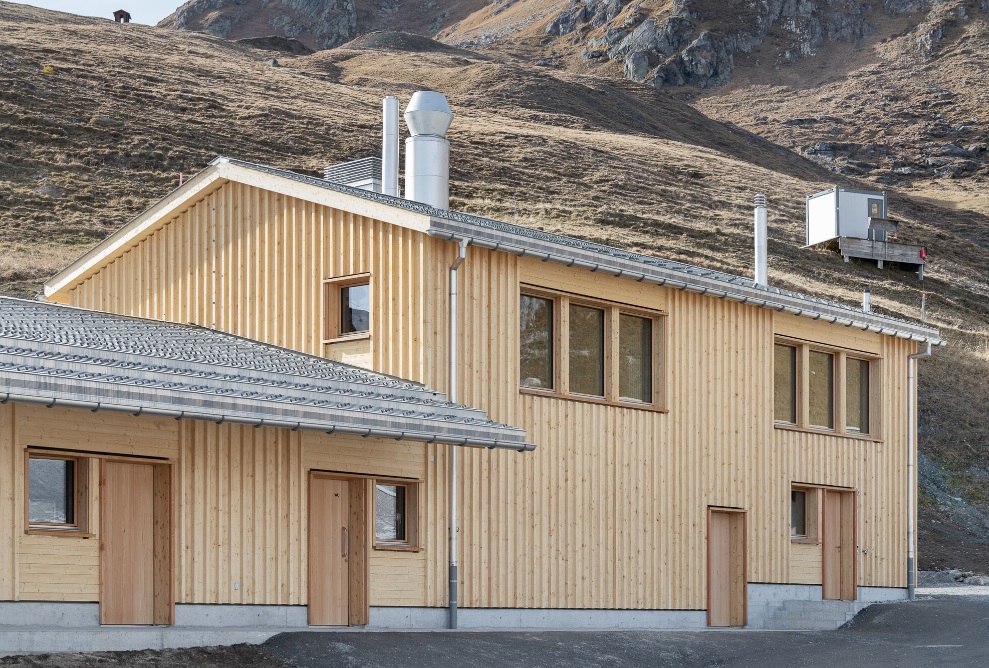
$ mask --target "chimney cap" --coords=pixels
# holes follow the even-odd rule
[[[757,207],[766,207],[766,195],[761,193],[755,195],[754,200],[754,205]]]
[[[434,91],[417,91],[412,97],[406,109],[404,116],[412,136],[425,135],[444,137],[452,122],[453,113],[444,95]]]

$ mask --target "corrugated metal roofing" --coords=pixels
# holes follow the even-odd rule
[[[529,449],[523,430],[491,421],[480,411],[448,402],[443,394],[409,381],[193,325],[183,325],[0,296],[0,397],[149,413],[267,425],[517,449]]]

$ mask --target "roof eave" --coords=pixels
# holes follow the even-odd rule
[[[765,289],[724,282],[714,278],[704,278],[680,273],[668,268],[653,267],[615,257],[596,256],[591,250],[581,252],[543,240],[535,241],[457,221],[434,217],[428,235],[439,238],[453,240],[468,240],[474,245],[574,267],[625,277],[757,306],[876,333],[939,346],[947,345],[936,329],[894,320],[880,315],[854,311],[849,308],[772,292]]]

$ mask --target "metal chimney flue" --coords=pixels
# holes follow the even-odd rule
[[[398,197],[399,193],[398,179],[399,165],[399,102],[396,96],[388,96],[383,99],[382,169],[382,194]]]
[[[863,290],[863,303],[862,310],[867,313],[872,313],[871,298],[871,292],[868,290]]]
[[[754,200],[755,209],[754,214],[754,225],[755,277],[754,283],[758,286],[768,286],[768,270],[767,219],[766,198],[765,194],[756,194]]]
[[[412,96],[404,115],[411,134],[406,141],[405,184],[406,198],[444,210],[449,209],[449,142],[444,138],[454,116],[444,95],[433,91],[418,91]]]

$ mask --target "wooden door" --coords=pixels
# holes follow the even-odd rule
[[[724,627],[733,626],[744,626],[747,622],[747,587],[745,543],[745,513],[739,510],[710,508],[709,514],[708,557],[708,625]]]
[[[349,622],[350,577],[349,572],[350,546],[350,495],[348,481],[312,476],[310,480],[309,530],[309,624],[317,626],[346,626]]]
[[[857,592],[855,565],[856,548],[855,541],[855,493],[833,490],[824,490],[824,497],[822,539],[822,598],[827,599],[855,600]]]
[[[102,625],[150,625],[155,623],[155,483],[154,466],[150,464],[115,462],[106,462],[103,468],[100,573],[100,616]]]

